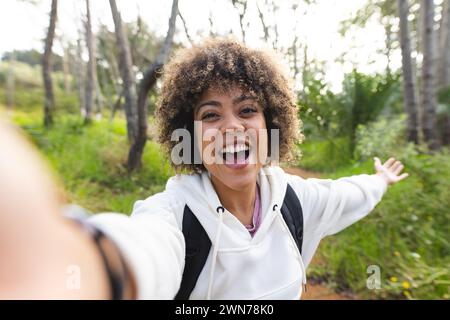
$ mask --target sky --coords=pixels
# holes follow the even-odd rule
[[[384,29],[373,18],[364,29],[354,29],[343,39],[339,33],[340,21],[351,17],[368,0],[317,0],[315,5],[311,6],[300,5],[295,13],[291,7],[294,0],[280,0],[276,2],[280,8],[275,18],[266,14],[266,19],[277,24],[281,43],[290,46],[296,33],[301,44],[308,43],[308,56],[325,62],[326,78],[334,91],[339,91],[341,82],[345,73],[351,71],[354,64],[362,72],[371,73],[384,70],[386,66],[386,57],[378,51],[384,49]],[[27,49],[34,48],[43,52],[43,41],[48,24],[48,16],[51,0],[38,0],[36,5],[17,0],[2,0],[0,14],[0,53],[14,49]],[[190,34],[196,41],[209,31],[209,16],[211,15],[215,31],[224,34],[232,30],[236,36],[240,37],[239,17],[230,0],[179,0],[179,8],[186,22]],[[124,21],[134,21],[139,14],[158,35],[166,35],[172,0],[116,0]],[[77,38],[77,33],[81,26],[80,18],[85,11],[85,0],[60,0],[58,10],[57,34],[61,40],[55,42],[54,50],[61,53],[61,41],[72,41]],[[249,23],[246,40],[248,45],[255,48],[267,46],[262,40],[262,28],[259,18],[255,0],[248,0],[246,19]],[[113,31],[113,24],[108,0],[91,0],[91,11],[94,33],[99,24],[106,24]],[[182,23],[178,17],[176,41],[187,42]],[[401,61],[400,52],[394,52],[391,68],[399,68]],[[348,52],[347,61],[343,64],[336,61],[344,52]],[[265,0],[257,0],[263,10]]]

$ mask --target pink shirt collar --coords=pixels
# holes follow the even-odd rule
[[[258,184],[257,184],[255,201],[253,215],[253,223],[249,225],[245,225],[245,226],[250,233],[252,237],[255,233],[259,227],[261,222],[261,208],[260,193],[260,189]]]

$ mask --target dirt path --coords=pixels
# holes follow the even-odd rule
[[[358,298],[354,295],[350,294],[337,293],[323,284],[312,279],[307,282],[307,291],[302,293],[302,300],[353,300]],[[303,178],[320,178],[320,173],[308,171],[295,167],[291,167],[289,168],[283,168],[285,172],[293,175],[297,175]],[[312,264],[315,263],[313,258]]]

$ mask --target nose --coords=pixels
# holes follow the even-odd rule
[[[222,123],[221,127],[221,131],[223,134],[227,132],[244,132],[245,130],[245,125],[242,119],[240,119],[233,114],[228,114],[224,116],[224,120]]]

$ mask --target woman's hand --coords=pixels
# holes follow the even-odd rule
[[[100,255],[92,239],[74,223],[63,218],[60,212],[60,200],[58,196],[58,187],[45,163],[38,153],[15,127],[2,122],[0,117],[0,300],[5,299],[105,299],[109,297],[109,284]],[[73,266],[79,271],[75,278],[72,274]]]
[[[385,180],[388,185],[394,184],[404,179],[410,175],[407,173],[400,174],[404,167],[401,162],[392,157],[387,160],[383,165],[378,157],[374,157],[374,163],[376,174],[380,176]]]

